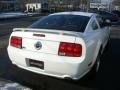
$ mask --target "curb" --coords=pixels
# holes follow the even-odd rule
[[[6,17],[0,17],[0,20],[11,19],[24,18],[29,16],[27,15],[23,15],[25,16],[18,16]]]

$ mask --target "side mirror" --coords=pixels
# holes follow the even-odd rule
[[[103,25],[106,26],[111,26],[111,21],[109,19],[105,19]]]

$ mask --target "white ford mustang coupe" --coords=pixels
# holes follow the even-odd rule
[[[21,68],[34,72],[41,74],[55,77],[59,78],[66,79],[78,80],[90,71],[93,70],[91,71],[97,72],[100,64],[100,57],[108,42],[109,41],[110,29],[109,27],[110,23],[106,22],[109,20],[102,20],[102,18],[98,15],[93,13],[81,12],[61,12],[59,13],[51,14],[39,20],[27,28],[14,28],[9,40],[9,44],[7,49],[9,57],[13,64],[14,64]]]

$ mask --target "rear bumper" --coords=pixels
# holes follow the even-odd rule
[[[55,77],[64,79],[69,78],[74,80],[78,80],[79,79],[87,73],[86,67],[84,57],[79,58],[77,57],[78,58],[70,57],[59,56],[57,55],[47,54],[35,52],[33,52],[22,50],[15,48],[9,46],[8,49],[8,53],[9,57],[13,64],[14,64],[21,68],[37,73],[41,74]],[[35,67],[31,67],[27,65],[26,61],[26,57],[27,58],[39,61],[43,61],[44,63],[44,69],[40,69]]]

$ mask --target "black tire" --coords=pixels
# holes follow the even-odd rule
[[[105,51],[109,51],[110,45],[110,41],[109,39],[106,45],[105,50]]]

